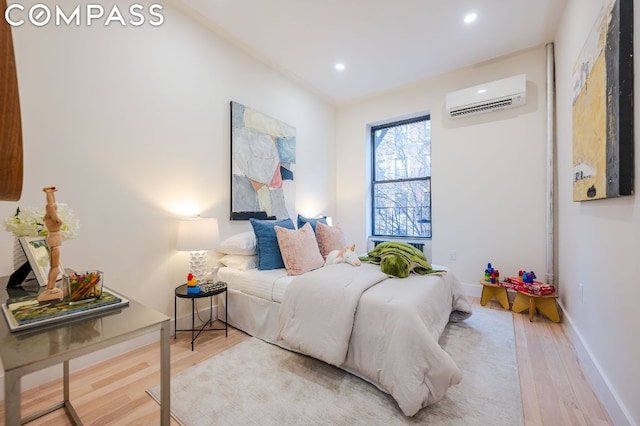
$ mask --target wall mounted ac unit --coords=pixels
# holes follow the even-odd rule
[[[512,108],[524,105],[526,101],[526,75],[522,74],[511,77],[486,83],[446,94],[446,107],[448,115],[452,118],[456,118],[480,114],[499,110]]]

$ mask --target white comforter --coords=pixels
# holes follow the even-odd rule
[[[452,273],[425,276],[415,275],[402,279],[387,276],[380,271],[379,265],[364,263],[359,267],[343,264],[330,265],[295,278],[286,290],[280,311],[279,324],[279,344],[350,371],[374,383],[393,397],[405,415],[412,416],[422,408],[441,399],[449,387],[460,382],[461,374],[453,359],[440,347],[438,340],[448,320],[467,318],[471,312],[471,306],[463,293],[459,282]]]

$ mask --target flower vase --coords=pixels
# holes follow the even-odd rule
[[[14,238],[13,251],[13,262],[14,270],[19,269],[22,265],[28,261],[26,255],[18,238]]]

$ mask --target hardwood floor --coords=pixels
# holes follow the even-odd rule
[[[554,323],[539,315],[530,323],[526,312],[514,315],[514,328],[525,422],[525,426],[548,425],[612,425],[611,421],[597,398],[589,381],[583,374],[572,345],[564,333],[563,325]],[[71,374],[70,383],[71,400],[84,424],[142,425],[159,424],[159,405],[146,394],[145,390],[159,382],[159,344],[151,344]],[[190,333],[183,332],[171,343],[171,373],[174,375],[248,338],[243,332],[230,328],[228,338],[221,332],[205,333],[197,340],[194,352],[190,350]],[[58,402],[62,394],[61,379],[24,392],[22,400],[23,417]],[[65,425],[70,424],[64,412],[60,409],[34,421],[29,425]],[[478,299],[474,299],[474,309],[502,309],[495,300],[482,307]],[[0,418],[4,418],[4,404],[0,409]]]
[[[597,397],[589,380],[583,372],[573,346],[566,334],[562,323],[554,323],[539,313],[530,323],[527,311],[513,315],[515,340],[523,407],[525,426],[586,425],[612,425],[611,420]],[[503,309],[494,299],[484,307],[479,305],[479,300],[474,300],[474,309]]]

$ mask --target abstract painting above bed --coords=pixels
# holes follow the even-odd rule
[[[247,220],[251,218],[268,219],[266,218],[283,219],[290,217],[295,207],[295,190],[294,169],[296,161],[296,131],[294,127],[266,115],[254,109],[232,101],[230,105],[231,109],[231,220]]]

